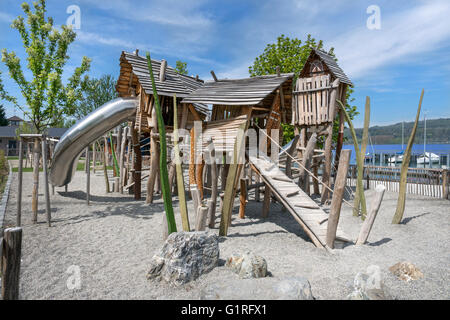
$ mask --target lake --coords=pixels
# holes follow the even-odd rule
[[[398,144],[394,144],[390,145],[368,145],[366,151],[371,157],[374,153],[376,154],[375,165],[384,165],[382,166],[393,165],[387,162],[387,158],[395,156],[396,152],[401,152],[402,150],[402,145]],[[450,144],[427,144],[425,151],[433,153],[440,157],[440,162],[432,163],[431,168],[439,168],[450,165]],[[423,163],[418,165],[416,161],[417,157],[423,154],[424,150],[423,144],[414,144],[412,147],[412,154],[410,163],[410,167],[424,167]],[[352,150],[351,160],[350,163],[355,165],[356,161],[356,156],[353,144],[351,145],[344,145],[342,149],[348,149]],[[380,164],[380,155],[384,156]],[[394,165],[397,166],[401,166],[400,162]],[[425,164],[425,167],[430,167],[430,164]],[[406,150],[406,143],[403,147]],[[365,162],[368,163],[369,159]],[[371,159],[369,163],[372,163]]]

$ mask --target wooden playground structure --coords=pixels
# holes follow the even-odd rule
[[[182,179],[189,178],[188,189],[194,204],[195,231],[216,227],[216,218],[220,216],[219,235],[226,236],[230,226],[235,197],[239,192],[239,217],[244,218],[250,191],[254,190],[254,201],[260,201],[263,192],[262,217],[268,217],[271,201],[278,201],[296,220],[318,248],[334,248],[336,242],[352,242],[338,225],[350,158],[350,151],[342,152],[344,119],[335,102],[339,99],[345,103],[347,87],[352,84],[330,54],[313,48],[297,80],[293,73],[281,74],[278,68],[276,74],[242,79],[220,79],[211,71],[214,81],[205,82],[199,78],[179,74],[164,61],[151,60],[165,127],[168,153],[173,155],[175,144],[180,148],[179,156],[183,158],[181,173]],[[120,74],[116,87],[119,97],[134,97],[137,101],[134,119],[121,125],[89,144],[85,150],[85,170],[87,175],[86,200],[90,205],[90,175],[91,159],[94,172],[99,169],[104,171],[106,192],[132,193],[137,201],[141,199],[142,181],[146,183],[146,203],[151,204],[156,193],[161,193],[159,151],[160,136],[158,132],[152,87],[146,58],[139,56],[137,49],[134,53],[123,52],[120,58]],[[172,155],[167,161],[170,191],[173,195],[185,192],[184,182],[175,178],[178,173],[175,159]],[[295,136],[288,148],[282,149],[281,123],[294,125]],[[339,135],[334,163],[332,157],[332,134],[335,117],[339,119]],[[332,201],[329,214],[311,198],[310,193],[321,195],[321,204]],[[189,223],[183,220],[183,230],[190,231]],[[113,178],[109,177],[108,168],[112,167]]]

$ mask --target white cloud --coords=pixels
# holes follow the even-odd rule
[[[384,66],[406,59],[417,58],[419,54],[438,49],[443,46],[450,37],[450,3],[446,1],[429,1],[411,9],[383,18],[383,7],[381,7],[382,16],[381,25],[381,30],[369,30],[364,26],[345,33],[331,42],[339,59],[339,63],[350,77],[356,79],[364,77],[370,72]]]
[[[16,18],[14,17],[13,16],[9,14],[4,12],[0,12],[0,21],[3,22],[10,23]]]

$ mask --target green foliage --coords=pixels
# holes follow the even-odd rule
[[[0,194],[2,194],[4,190],[6,183],[8,179],[9,169],[8,162],[5,156],[4,150],[0,150]]]
[[[118,97],[117,92],[115,87],[116,83],[116,79],[111,75],[104,75],[100,78],[90,78],[86,76],[81,83],[81,95],[80,99],[76,104],[75,114],[76,119],[80,119],[84,117],[96,109],[109,101],[110,101]]]
[[[27,66],[33,75],[32,80],[28,81],[25,77],[20,60],[14,51],[10,52],[6,49],[2,49],[2,60],[8,69],[10,77],[17,83],[30,111],[19,106],[15,98],[3,94],[2,98],[11,102],[29,117],[38,131],[42,132],[47,126],[52,126],[66,115],[73,115],[76,108],[76,101],[81,98],[80,84],[83,74],[89,70],[91,60],[84,56],[82,61],[81,66],[76,68],[73,74],[68,80],[67,86],[63,84],[62,79],[63,70],[69,58],[67,54],[69,46],[76,38],[76,34],[70,27],[63,25],[60,30],[53,27],[53,21],[51,17],[45,18],[46,8],[45,0],[33,1],[34,13],[27,2],[22,4],[22,8],[27,17],[26,23],[22,16],[17,17],[10,26],[19,32],[27,55]]]
[[[184,75],[188,75],[187,64],[186,62],[183,62],[179,60],[177,60],[175,70],[179,73]]]
[[[19,141],[20,134],[34,134],[38,133],[38,131],[34,125],[29,123],[30,122],[23,121],[16,130],[16,136]]]
[[[6,118],[5,110],[3,105],[0,105],[0,126],[7,126],[9,122],[8,121]]]
[[[311,47],[323,49],[323,40],[316,41],[309,33],[305,42],[303,42],[299,39],[295,38],[291,39],[283,34],[277,38],[277,43],[268,44],[261,55],[255,59],[253,65],[249,67],[250,76],[258,76],[271,74],[275,74],[278,65],[281,73],[294,73],[297,78],[311,52]],[[350,105],[355,99],[350,97],[354,90],[348,87],[346,109],[352,120],[358,113],[355,106]],[[294,129],[292,125],[288,124],[282,124],[283,134],[283,144],[287,143],[294,138]],[[333,132],[333,140],[336,144],[338,133],[339,121],[335,120]],[[328,53],[334,57],[334,50],[332,47]],[[319,146],[324,142],[318,141]]]
[[[160,171],[160,180],[162,193],[168,228],[168,234],[170,234],[177,231],[176,222],[174,216],[172,201],[171,191],[169,187],[169,183],[167,165],[167,156],[166,137],[165,126],[159,101],[154,78],[150,54],[148,51],[146,54],[148,68],[152,84],[153,93],[154,101],[154,107],[156,112],[159,135],[160,135],[160,157],[159,161]]]
[[[374,126],[369,129],[372,144],[402,144],[402,122],[390,125],[382,126]],[[427,135],[426,139],[427,143],[441,143],[446,144],[450,143],[450,118],[443,118],[439,119],[426,119],[427,131]],[[414,144],[423,144],[424,132],[424,121],[419,121],[414,141]],[[404,122],[404,144],[406,144],[414,126],[414,122]],[[357,138],[361,140],[362,133],[362,129],[355,129]],[[343,133],[348,137],[348,142],[352,143],[351,133],[347,130]]]

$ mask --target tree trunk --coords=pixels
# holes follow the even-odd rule
[[[34,144],[34,148],[33,150],[34,154],[33,175],[33,179],[32,200],[32,221],[34,224],[37,223],[38,205],[38,197],[39,177],[39,173],[40,151],[40,146],[39,139],[35,137]]]

